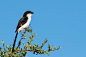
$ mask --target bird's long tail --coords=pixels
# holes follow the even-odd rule
[[[17,37],[18,33],[17,31],[15,38],[12,50],[12,54],[14,51],[15,44]]]

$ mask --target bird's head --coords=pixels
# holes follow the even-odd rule
[[[26,11],[23,16],[24,17],[31,17],[33,13],[34,12],[28,11]]]

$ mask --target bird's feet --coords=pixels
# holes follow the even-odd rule
[[[25,32],[24,35],[26,33],[27,29],[28,28],[25,28]]]
[[[25,33],[27,30],[27,28],[25,28]]]

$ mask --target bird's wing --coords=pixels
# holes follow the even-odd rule
[[[22,17],[19,21],[15,32],[17,32],[17,31],[20,27],[26,23],[28,18],[26,17]]]

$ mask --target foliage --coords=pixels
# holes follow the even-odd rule
[[[3,47],[0,47],[0,56],[3,57],[25,57],[25,55],[26,55],[28,51],[33,52],[33,54],[37,54],[35,55],[40,54],[45,54],[45,53],[49,55],[50,50],[51,51],[54,51],[60,49],[61,47],[60,46],[56,48],[56,46],[54,47],[49,45],[51,44],[48,43],[48,50],[42,50],[42,49],[44,45],[44,44],[48,42],[48,39],[46,38],[42,44],[41,43],[41,47],[40,45],[39,47],[37,43],[33,45],[32,46],[32,42],[36,36],[36,33],[33,33],[32,35],[33,27],[32,29],[31,25],[27,31],[28,33],[25,37],[25,33],[26,33],[25,31],[21,38],[19,42],[18,41],[18,45],[15,49],[14,47],[14,52],[12,54],[12,46],[13,48],[12,42],[9,47],[7,44],[5,49],[5,44],[3,38],[1,42],[3,43]],[[23,39],[27,39],[28,40],[27,42],[26,45],[23,41],[24,50],[20,47],[21,43],[22,38]],[[31,26],[31,30],[30,28]],[[31,35],[30,36],[30,34],[31,34]],[[29,38],[30,39],[28,39],[28,38]]]

